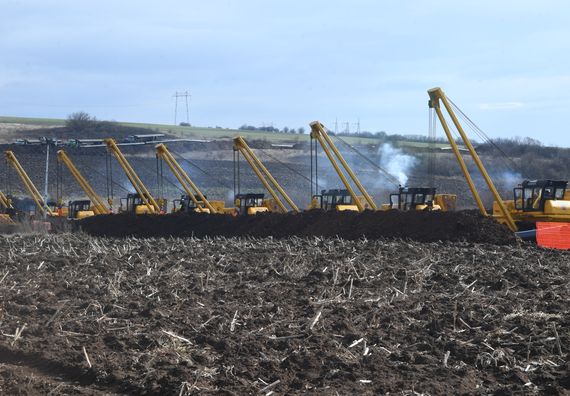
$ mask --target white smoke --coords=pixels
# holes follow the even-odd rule
[[[385,143],[378,149],[378,154],[380,158],[380,167],[390,174],[398,179],[400,185],[405,186],[408,180],[408,175],[410,172],[412,167],[416,165],[417,159],[410,155],[406,154],[401,150],[392,146],[390,143]]]
[[[509,171],[504,171],[497,176],[497,181],[501,184],[506,188],[511,188],[511,189],[518,186],[523,180],[521,173],[517,173]]]
[[[225,200],[225,204],[228,205],[233,206],[234,204],[234,198],[235,200],[234,192],[233,190],[229,190],[226,194]]]

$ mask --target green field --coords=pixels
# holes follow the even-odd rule
[[[20,117],[0,116],[0,123],[9,124],[15,124],[13,123],[32,125],[51,127],[52,126],[60,126],[65,124],[65,120],[61,119],[41,118],[30,118]]]
[[[223,139],[228,139],[240,135],[249,140],[266,140],[273,143],[294,143],[308,141],[308,135],[263,132],[259,131],[249,131],[233,129],[204,127],[191,127],[160,124],[125,122],[117,122],[121,125],[149,129],[149,131],[171,134],[181,138],[190,138],[210,140]],[[35,118],[0,116],[0,124],[22,124],[51,127],[65,125],[65,119]],[[348,143],[355,145],[378,144],[378,139],[374,138],[343,136],[342,139]],[[429,147],[429,142],[419,142],[403,140],[396,142],[397,146],[420,149]],[[436,143],[436,147],[444,147],[449,145],[441,143]]]
[[[248,139],[261,139],[276,143],[285,142],[298,142],[307,141],[308,135],[304,135],[280,133],[273,133],[257,131],[248,131],[233,129],[201,127],[190,127],[160,124],[125,122],[117,122],[121,125],[129,126],[133,127],[146,128],[152,131],[171,134],[182,138],[213,139],[231,138],[237,135],[241,135]],[[65,119],[34,118],[20,117],[0,116],[0,123],[12,124],[14,123],[48,127],[57,126],[61,126],[65,124]],[[349,137],[343,137],[343,139],[351,144],[368,144],[377,143],[377,139],[371,138]]]

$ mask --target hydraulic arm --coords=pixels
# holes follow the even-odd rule
[[[130,182],[137,192],[150,213],[160,213],[161,209],[160,207],[136,173],[124,156],[117,145],[114,139],[108,137],[105,142],[109,151],[113,154],[121,166]]]
[[[50,216],[55,216],[54,212],[49,208],[41,195],[29,177],[26,172],[20,164],[15,155],[12,151],[6,151],[5,156],[9,163],[15,170],[42,214],[46,214]]]
[[[174,175],[182,186],[188,196],[193,202],[197,208],[204,209],[204,205],[212,213],[218,213],[218,211],[216,210],[202,193],[195,183],[194,183],[172,155],[168,149],[164,144],[158,144],[156,147],[156,156],[166,162]],[[196,199],[196,195],[198,196],[200,200]]]
[[[310,124],[311,128],[311,139],[316,139],[323,149],[329,160],[351,196],[354,204],[355,204],[360,212],[364,211],[364,206],[357,196],[348,179],[337,162],[341,162],[340,163],[350,178],[354,183],[366,201],[373,210],[377,210],[377,207],[369,194],[365,189],[331,139],[328,135],[324,126],[319,121],[315,121]]]
[[[446,120],[441,109],[440,102],[442,103],[461,137],[479,171],[484,179],[489,189],[492,193],[501,213],[505,220],[508,227],[515,233],[518,228],[514,221],[512,216],[501,197],[474,148],[457,117],[449,101],[441,88],[434,88],[427,91],[430,98],[429,107],[434,109],[438,117],[447,137],[453,151],[480,211],[484,216],[488,216],[487,212],[467,167],[463,159]]]
[[[241,153],[257,176],[267,190],[271,195],[283,213],[288,211],[276,192],[275,189],[280,193],[283,198],[290,206],[293,212],[299,213],[299,208],[292,200],[263,164],[253,152],[246,142],[243,137],[239,136],[234,138],[234,151]]]
[[[110,213],[109,209],[105,206],[104,201],[99,197],[91,186],[79,171],[63,149],[57,152],[58,160],[65,165],[91,201],[95,214],[108,214]]]

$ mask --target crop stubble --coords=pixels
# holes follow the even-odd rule
[[[319,238],[263,239],[244,238],[124,239],[117,240],[64,234],[43,236],[17,235],[0,237],[0,393],[11,394],[81,394],[146,393],[150,394],[259,393],[386,393],[410,394],[543,392],[564,393],[570,389],[568,350],[570,338],[568,317],[570,253],[525,246],[442,242],[422,243],[396,240],[352,241]]]

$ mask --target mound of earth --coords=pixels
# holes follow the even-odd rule
[[[120,237],[131,236],[143,237],[194,236],[198,237],[211,236],[240,236],[284,238],[294,236],[338,237],[349,240],[364,238],[370,239],[387,238],[405,238],[426,242],[442,240],[456,241],[483,242],[501,245],[514,243],[516,239],[506,226],[500,224],[473,211],[453,212],[408,212],[394,211],[378,212],[366,211],[361,213],[353,212],[325,212],[316,210],[295,214],[285,214],[269,213],[250,216],[235,217],[227,215],[212,215],[199,213],[137,216],[124,214],[92,217],[81,221],[80,226],[83,231],[94,236]]]

